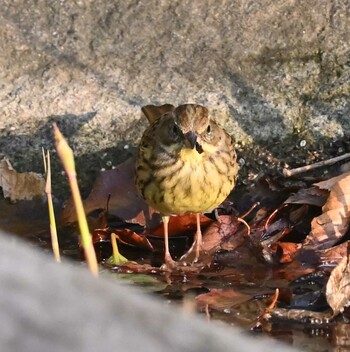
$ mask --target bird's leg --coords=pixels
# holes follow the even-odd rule
[[[200,252],[202,245],[202,237],[200,219],[200,215],[198,212],[196,215],[196,219],[197,227],[195,236],[194,240],[195,248],[195,260],[193,261],[197,262],[199,257]]]
[[[196,214],[196,219],[197,227],[196,232],[194,237],[194,241],[191,247],[188,251],[188,252],[183,255],[180,260],[183,261],[187,262],[191,261],[191,262],[195,263],[199,260],[200,251],[202,247],[202,236],[200,220],[200,213]]]
[[[168,230],[169,216],[164,216],[162,217],[163,223],[164,232],[165,250],[165,254],[164,258],[165,264],[160,267],[164,270],[170,270],[177,266],[176,265],[175,261],[173,260],[169,250],[169,245]]]

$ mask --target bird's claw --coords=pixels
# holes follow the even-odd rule
[[[165,256],[165,263],[159,268],[163,271],[170,271],[170,272],[174,270],[177,266],[178,265],[177,262],[175,262],[170,255],[170,254]]]
[[[195,264],[198,262],[200,254],[201,245],[198,244],[197,241],[194,241],[190,249],[180,258],[180,262],[184,264],[184,263],[188,264],[187,263]]]

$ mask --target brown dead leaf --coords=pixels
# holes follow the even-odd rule
[[[292,209],[290,213],[289,214],[289,219],[292,224],[294,224],[294,225],[303,221],[307,218],[310,211],[310,209],[309,205],[303,204],[302,206],[295,208],[297,209]]]
[[[238,226],[241,224],[234,216],[226,215],[220,215],[218,221],[212,222],[204,232],[202,246],[200,254],[198,261],[204,265],[209,265],[212,263],[215,253],[220,249],[232,248],[232,247],[236,248],[238,246],[244,241],[243,237],[244,235],[242,231],[238,236],[234,235],[237,231]],[[244,228],[244,233],[248,232]],[[228,245],[228,240],[230,242]]]
[[[284,237],[284,235],[290,231],[291,226],[288,220],[284,218],[281,218],[271,223],[266,223],[265,226],[266,229],[262,234],[259,240],[258,244],[259,244],[265,247],[265,246],[269,246],[278,241],[282,238]]]
[[[113,230],[113,232],[116,236],[119,241],[124,244],[140,248],[148,249],[149,250],[153,250],[153,247],[149,241],[145,236],[140,235],[129,229],[123,229],[121,230]]]
[[[329,194],[329,192],[319,188],[319,187],[314,186],[306,189],[300,189],[298,192],[291,195],[288,198],[284,203],[299,204],[305,204],[312,205],[320,207],[322,207],[325,203]]]
[[[350,173],[344,174],[316,184],[319,188],[331,190],[329,196],[323,208],[323,214],[313,219],[311,225],[311,231],[304,241],[304,247],[319,250],[329,248],[340,240],[347,230],[348,230],[350,218]]]
[[[210,251],[215,249],[219,249],[220,245],[232,235],[235,234],[238,228],[241,224],[235,216],[229,215],[222,215],[218,217],[218,221],[212,223],[203,234],[203,244],[202,246],[203,252]]]
[[[235,216],[231,215],[221,215],[218,217],[218,221],[212,222],[204,232],[203,237],[202,249],[200,255],[199,262],[209,266],[212,261],[215,254],[219,249],[230,250],[234,249],[240,246],[246,239],[247,234],[247,230],[242,224]],[[238,227],[241,225],[241,228]]]
[[[88,197],[84,202],[84,207],[86,215],[98,209],[105,209],[109,195],[110,197],[108,212],[109,215],[114,215],[126,222],[139,224],[143,226],[148,226],[152,227],[153,224],[159,224],[159,217],[153,208],[148,206],[138,193],[135,184],[135,158],[130,158],[115,169],[101,172],[94,185]],[[76,221],[76,214],[73,203],[70,200],[62,214],[62,221],[65,223],[71,223]]]
[[[24,200],[30,200],[37,196],[45,196],[45,181],[42,175],[33,172],[17,173],[12,166],[8,159],[5,158],[0,161],[0,187],[2,188],[3,192],[5,198],[9,198],[13,201]]]
[[[111,239],[111,235],[113,232],[116,236],[117,240],[121,243],[131,246],[144,249],[153,250],[153,247],[146,237],[138,234],[133,231],[129,229],[122,229],[118,230],[114,229],[113,230],[109,229],[95,229],[92,234],[93,242],[94,244],[100,242],[109,242]]]
[[[331,191],[334,186],[345,178],[348,178],[346,177],[350,176],[350,172],[347,172],[332,178],[319,182],[314,185],[318,187],[318,188],[326,190]]]
[[[274,275],[280,278],[282,278],[288,281],[289,282],[298,278],[301,276],[309,274],[314,272],[315,270],[315,264],[302,261],[299,260],[298,256],[295,257],[293,261],[277,268],[274,272]]]
[[[219,310],[224,310],[224,309],[233,307],[247,301],[253,297],[253,295],[245,294],[240,292],[233,289],[224,290],[222,289],[212,289],[210,292],[198,295],[196,298],[200,308],[208,305],[212,308]]]
[[[350,244],[349,240],[333,247],[325,250],[315,251],[319,258],[319,264],[322,265],[329,265],[335,263],[340,263],[343,258],[347,255],[347,249]]]
[[[272,245],[271,248],[277,254],[274,256],[278,256],[278,259],[279,263],[288,263],[292,261],[298,252],[301,247],[301,243],[283,242],[279,242]]]
[[[347,254],[341,261],[333,271],[332,271],[326,287],[326,296],[328,304],[332,308],[333,312],[333,316],[335,316],[344,310],[344,307],[350,303],[350,264],[349,257]]]
[[[169,220],[168,229],[169,233],[169,237],[174,237],[184,235],[193,234],[196,229],[197,224],[196,223],[196,214],[185,214],[183,215],[175,216],[171,216]],[[159,237],[164,237],[163,225],[161,224],[155,228],[149,231],[150,236]],[[201,214],[200,219],[202,232],[214,221],[206,216]]]
[[[17,234],[23,236],[32,236],[41,233],[47,233],[47,229],[49,228],[49,223],[47,211],[47,203],[42,201],[39,197],[31,201],[25,200],[16,202],[15,204],[3,199],[0,200],[0,226],[1,230],[13,234]],[[44,240],[40,243],[44,243]]]

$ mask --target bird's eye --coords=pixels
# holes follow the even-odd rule
[[[212,131],[211,127],[209,124],[207,128],[207,132],[209,135]]]
[[[179,128],[175,123],[172,128],[172,132],[173,136],[177,137],[180,133],[180,129]]]

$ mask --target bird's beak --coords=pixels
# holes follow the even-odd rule
[[[192,148],[190,149],[194,149],[196,145],[197,140],[197,136],[195,132],[191,131],[185,134],[185,142],[186,146]]]

